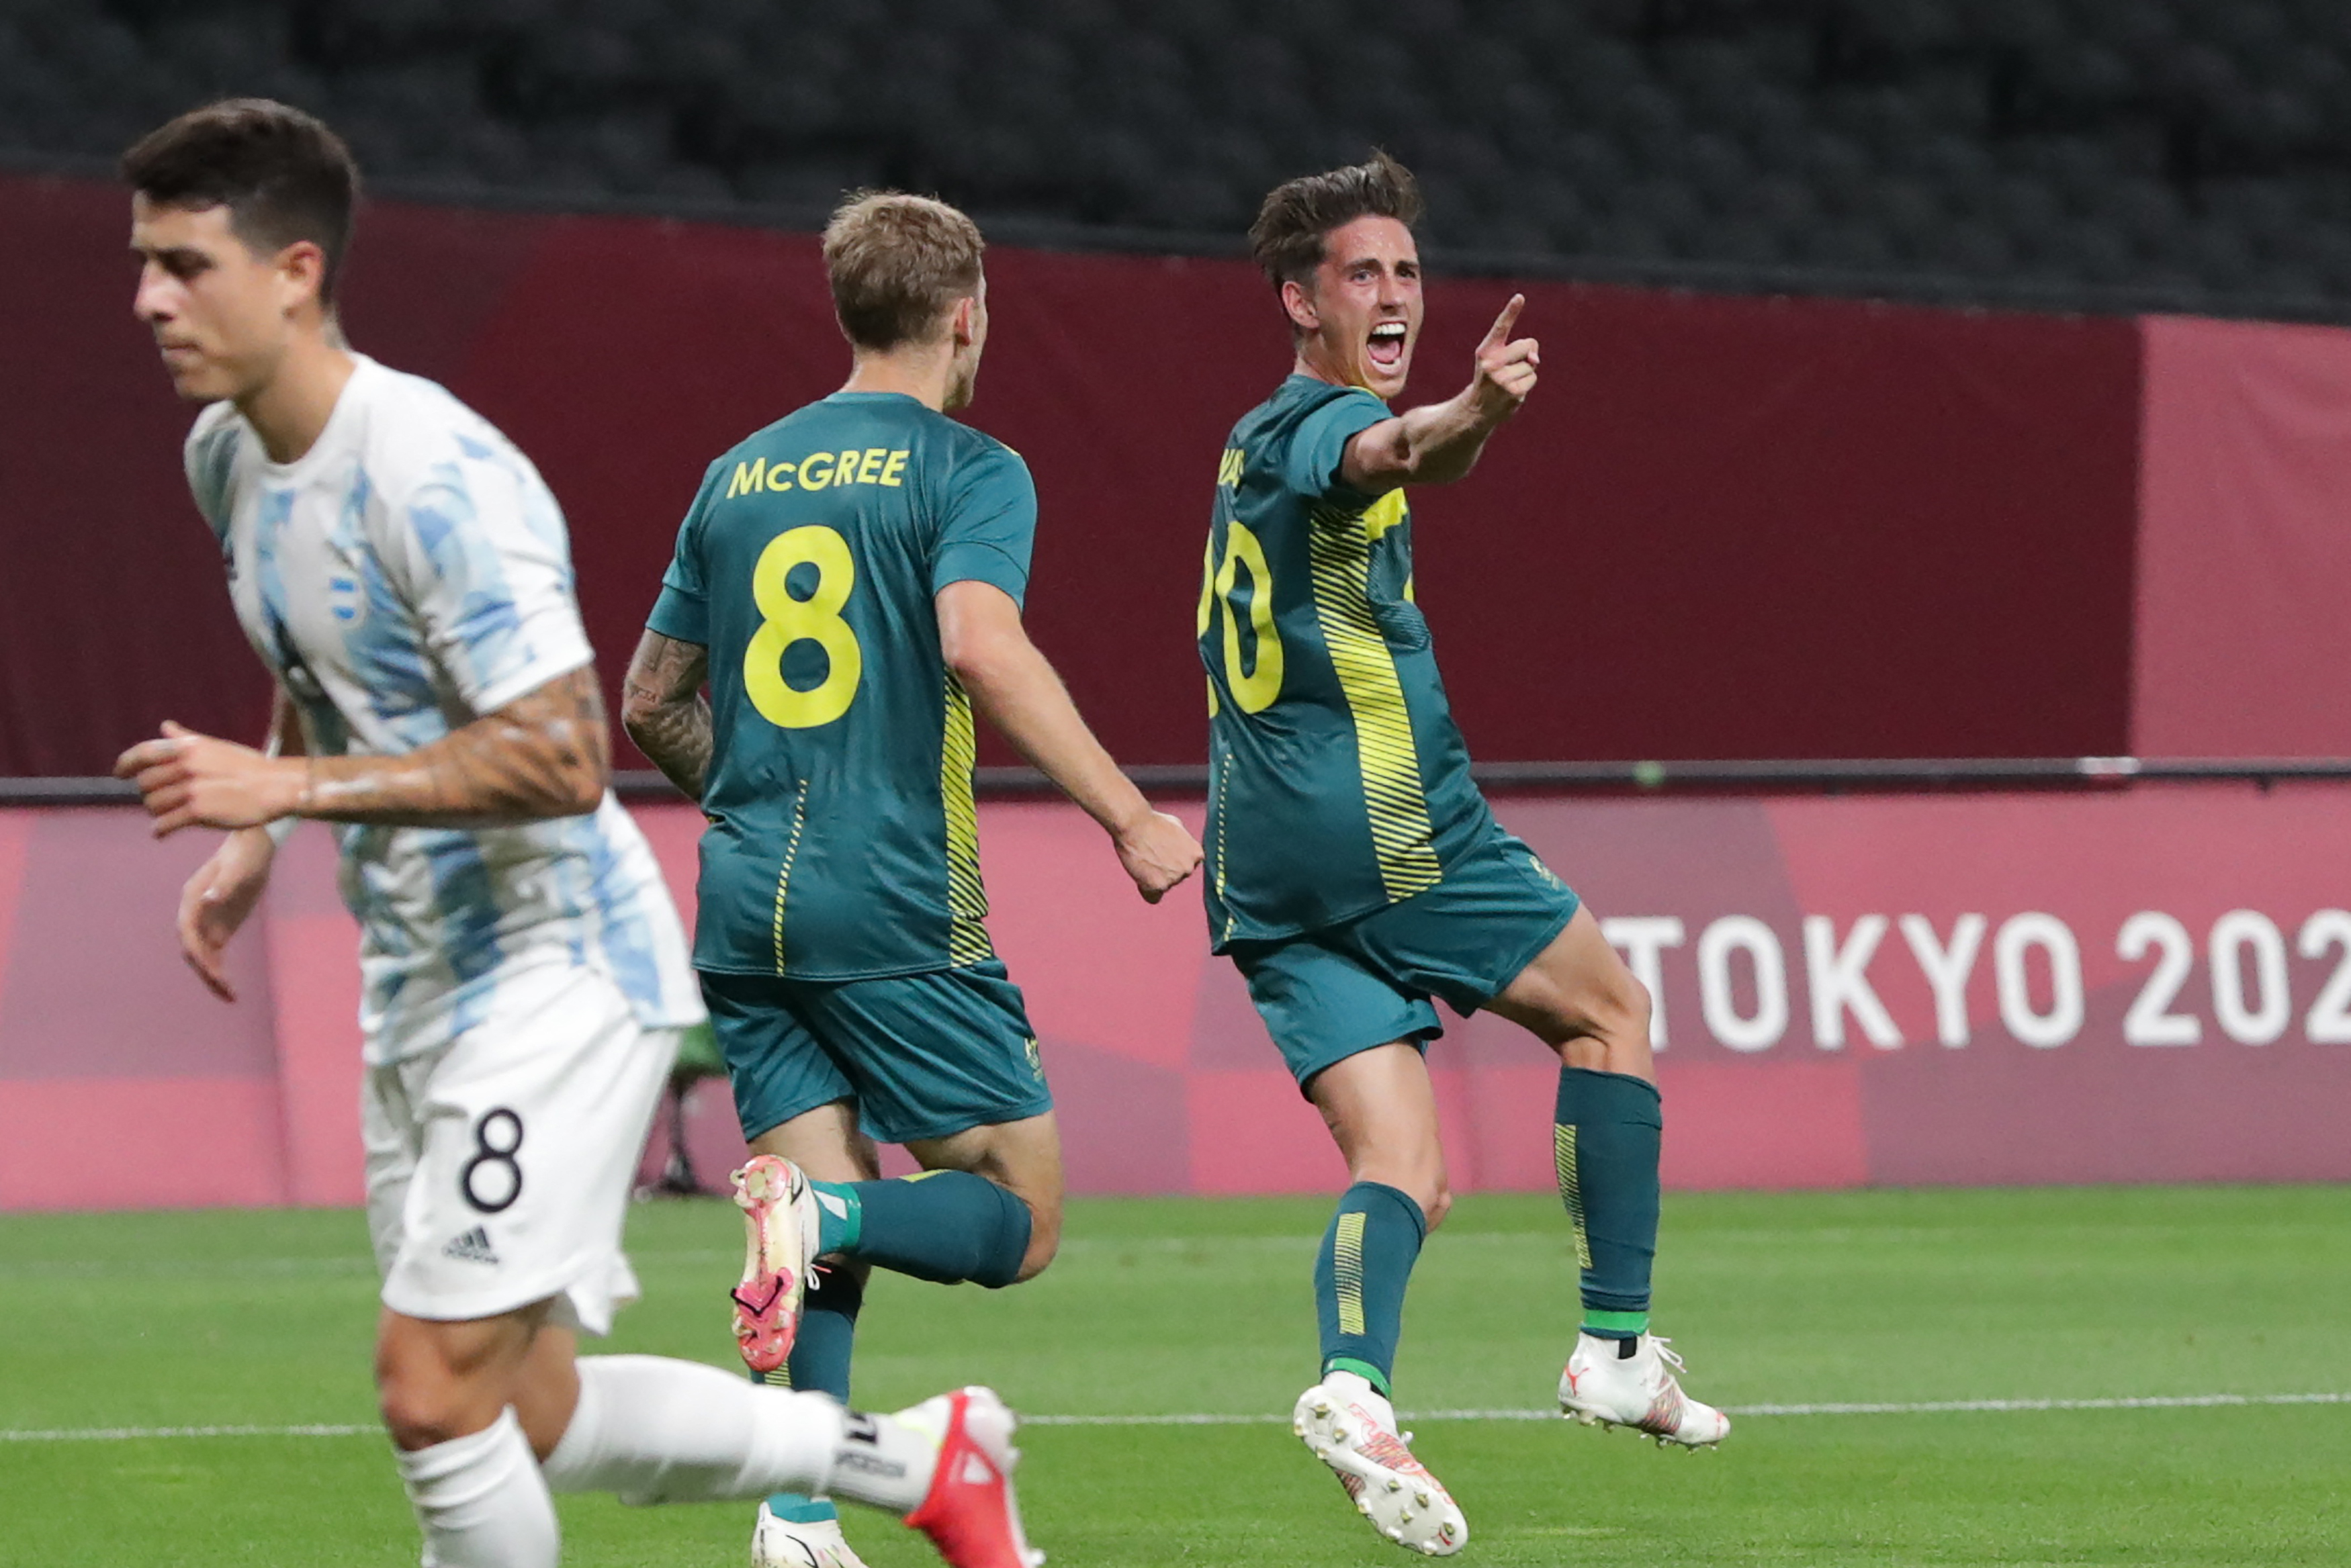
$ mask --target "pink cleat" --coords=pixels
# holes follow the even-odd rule
[[[925,1533],[951,1568],[1040,1568],[1046,1554],[1029,1546],[1021,1527],[1011,1476],[1019,1456],[1010,1441],[1015,1424],[1013,1415],[991,1389],[975,1386],[957,1390],[901,1413],[898,1418],[924,1428],[945,1430],[929,1492],[904,1522]]]
[[[814,1190],[799,1168],[781,1157],[759,1155],[733,1173],[734,1199],[745,1213],[748,1236],[743,1281],[733,1290],[733,1326],[743,1361],[754,1373],[768,1375],[784,1367],[796,1339],[808,1269],[816,1252],[819,1221]]]

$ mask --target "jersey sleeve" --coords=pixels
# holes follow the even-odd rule
[[[1350,388],[1305,414],[1293,431],[1284,469],[1284,482],[1296,493],[1318,497],[1343,491],[1353,493],[1339,476],[1347,444],[1361,431],[1392,416],[1386,405],[1368,391]]]
[[[183,446],[183,466],[194,503],[217,538],[226,539],[234,505],[232,487],[239,435],[234,405],[224,400],[206,407],[195,421]]]
[[[702,555],[703,524],[715,476],[724,465],[724,459],[713,465],[680,527],[672,560],[663,576],[661,591],[647,620],[647,629],[668,639],[706,648],[709,644],[707,584]]]
[[[381,552],[396,572],[435,665],[475,716],[495,711],[543,684],[590,663],[593,656],[577,607],[564,524],[553,497],[518,453],[503,452],[472,441],[461,441],[456,457],[433,463],[406,495],[386,501]]]
[[[1034,483],[1025,462],[1008,448],[991,441],[978,456],[959,465],[949,480],[942,524],[933,564],[931,591],[935,594],[957,581],[981,581],[1000,588],[1019,605],[1024,601],[1038,514]]]

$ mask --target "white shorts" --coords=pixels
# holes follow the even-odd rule
[[[621,1245],[624,1218],[644,1141],[675,1056],[679,1031],[642,1028],[616,984],[590,968],[550,966],[502,982],[492,1015],[445,1047],[367,1071],[361,1097],[370,1224],[389,1309],[423,1320],[460,1321],[488,1318],[553,1298],[552,1323],[599,1335],[609,1332],[614,1312],[639,1293]]]

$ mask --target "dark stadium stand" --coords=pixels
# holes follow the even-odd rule
[[[0,0],[0,155],[17,167],[92,168],[141,130],[212,93],[266,92],[321,110],[346,130],[385,192],[808,222],[843,187],[873,182],[936,191],[971,205],[1008,238],[1228,250],[1262,190],[1282,176],[1387,145],[1423,172],[1432,193],[1431,244],[1461,264],[1719,288],[1886,294],[1912,298],[2335,318],[2351,314],[2351,5],[2335,0],[842,0],[791,5],[744,0]]]

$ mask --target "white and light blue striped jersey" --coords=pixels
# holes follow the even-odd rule
[[[294,698],[312,754],[400,754],[421,748],[591,660],[574,597],[566,529],[558,504],[531,463],[494,428],[437,385],[355,356],[356,368],[318,441],[294,463],[273,464],[251,427],[228,402],[205,409],[186,442],[186,468],[195,500],[221,543],[236,613],[254,646]],[[342,896],[361,926],[362,1021],[371,1062],[391,1062],[444,1044],[484,1020],[507,978],[541,965],[588,965],[610,976],[645,1028],[689,1025],[704,1016],[679,920],[648,845],[609,793],[594,814],[481,830],[340,825]]]

